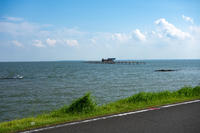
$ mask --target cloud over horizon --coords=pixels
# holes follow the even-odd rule
[[[65,42],[68,46],[75,47],[79,45],[78,41],[76,40],[71,40],[73,39],[69,40],[65,40]]]
[[[42,42],[41,40],[34,40],[32,45],[39,48],[42,48],[46,47]]]
[[[49,46],[55,46],[55,45],[57,41],[53,39],[48,38],[47,37],[46,42]]]
[[[189,33],[181,31],[181,30],[177,28],[172,24],[167,21],[163,18],[161,18],[157,20],[156,19],[155,23],[158,27],[159,26],[160,33],[164,36],[169,37],[167,38],[182,39],[190,38],[191,36]]]
[[[120,42],[125,42],[131,39],[131,36],[127,34],[123,33],[115,33],[113,34],[112,35],[112,39]]]
[[[18,47],[23,47],[23,44],[16,40],[11,41],[12,43],[13,44]]]
[[[137,30],[134,30],[134,33],[137,39],[139,39],[141,41],[145,41],[146,40],[146,36],[142,33],[141,32],[139,29],[135,29]]]
[[[18,47],[28,47],[47,48],[42,50],[48,50],[48,48],[53,47],[55,49],[60,48],[64,49],[77,48],[82,50],[82,54],[87,51],[88,55],[91,48],[94,51],[102,53],[110,54],[114,51],[118,51],[118,54],[122,52],[127,50],[130,54],[132,49],[136,54],[138,50],[143,52],[141,53],[150,53],[156,57],[155,52],[159,50],[164,52],[159,54],[174,52],[175,56],[174,48],[179,48],[179,44],[183,44],[182,47],[183,51],[176,54],[176,57],[184,57],[184,51],[200,50],[200,46],[196,44],[200,43],[200,36],[199,38],[200,31],[200,27],[193,24],[191,25],[188,24],[188,29],[185,31],[177,27],[173,24],[169,22],[164,18],[159,18],[153,22],[152,21],[152,26],[155,25],[155,28],[148,30],[136,28],[131,30],[131,28],[129,32],[94,32],[82,31],[77,28],[68,28],[64,27],[60,28],[53,28],[49,24],[45,25],[41,25],[36,23],[26,21],[22,18],[7,17],[11,20],[0,21],[0,34],[5,34],[8,41],[10,41],[14,45]],[[181,16],[188,21],[193,22],[193,19],[185,16]],[[191,52],[194,57],[200,57],[200,56]],[[143,56],[146,58],[152,56]],[[19,42],[17,38],[20,38],[20,42]],[[70,46],[68,47],[62,47],[64,46]],[[165,48],[161,47],[165,46]]]

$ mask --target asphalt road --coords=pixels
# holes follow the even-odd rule
[[[200,102],[195,102],[197,103],[192,103],[188,104],[175,106],[166,108],[162,108],[150,111],[143,112],[139,113],[116,117],[115,117],[88,122],[71,125],[49,129],[37,132],[38,133],[200,133]]]

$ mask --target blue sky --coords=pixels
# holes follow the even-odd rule
[[[200,59],[200,41],[200,2],[197,0],[153,0],[149,1],[145,0],[140,0],[136,1],[132,0],[61,0],[14,0],[10,1],[6,0],[0,0],[0,61],[40,61],[63,60],[100,60],[101,58],[114,57],[118,59]]]

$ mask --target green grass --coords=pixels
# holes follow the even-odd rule
[[[76,100],[70,105],[68,106],[66,105],[59,109],[46,114],[41,114],[35,117],[32,117],[4,122],[0,123],[0,133],[4,133],[15,132],[39,127],[52,125],[81,120],[96,117],[124,112],[132,111],[146,108],[150,107],[154,107],[163,105],[191,100],[198,99],[200,99],[200,86],[198,86],[193,88],[191,87],[185,87],[179,90],[171,92],[170,91],[154,92],[141,92],[132,96],[107,104],[99,106],[96,104],[93,97],[91,97],[90,93],[85,94],[84,96]]]

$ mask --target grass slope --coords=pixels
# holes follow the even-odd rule
[[[185,101],[197,99],[200,99],[200,86],[198,86],[193,88],[191,87],[185,87],[179,90],[171,92],[170,91],[156,92],[142,92],[121,100],[100,106],[97,105],[91,96],[90,93],[88,93],[82,97],[76,100],[70,105],[69,106],[65,105],[65,106],[57,110],[51,112],[47,114],[42,114],[35,117],[24,118],[22,119],[5,122],[0,123],[0,133],[6,132],[4,133],[20,131],[45,126],[58,124],[66,122],[76,121],[99,116],[108,115],[122,112],[126,112],[136,110],[168,104]]]

